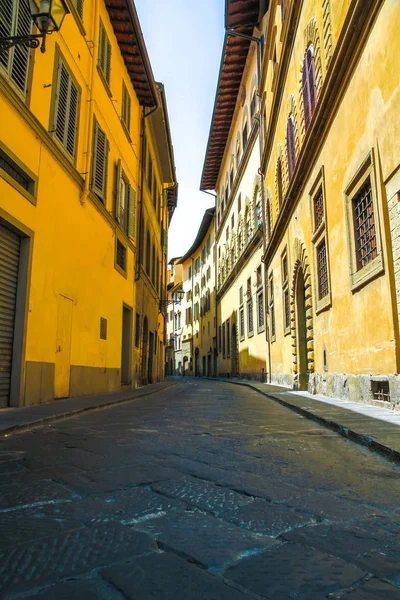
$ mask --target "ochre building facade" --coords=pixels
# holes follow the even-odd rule
[[[48,37],[46,53],[18,46],[0,55],[0,328],[1,334],[0,407],[17,406],[45,402],[59,398],[112,391],[163,378],[164,340],[163,296],[166,282],[166,230],[176,202],[176,180],[163,87],[154,80],[133,1],[116,3],[102,0],[67,1],[69,11],[60,31]],[[28,34],[31,26],[25,0],[7,0],[0,7],[1,35]],[[144,162],[152,162],[151,181],[144,176]],[[152,289],[145,297],[140,286]],[[150,248],[145,244],[150,230]]]
[[[400,89],[398,75],[399,42],[395,27],[400,18],[400,4],[392,0],[345,1],[333,0],[248,2],[244,12],[243,3],[228,0],[225,45],[201,187],[217,191],[217,216],[218,312],[221,322],[231,319],[217,351],[219,373],[255,377],[320,394],[367,402],[375,401],[396,406],[399,402],[399,215],[398,210],[400,157],[399,128]],[[234,360],[228,361],[226,347],[235,345]],[[236,72],[228,68],[234,58]]]

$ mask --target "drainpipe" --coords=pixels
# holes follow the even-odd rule
[[[238,32],[229,28],[228,21],[228,15],[227,6],[228,0],[225,0],[225,29],[226,35],[243,38],[256,43],[257,53],[257,91],[258,103],[259,141],[260,165],[258,170],[258,174],[260,178],[262,215],[263,229],[262,235],[263,243],[263,257],[266,252],[266,221],[265,198],[265,177],[261,168],[263,147],[262,135],[263,131],[263,117],[261,108],[262,102],[262,97],[260,92],[261,76],[261,62],[262,38],[259,38]],[[265,328],[266,340],[268,348],[268,375],[269,383],[271,383],[271,372],[272,368],[270,339],[269,330],[269,313],[267,303],[267,293],[268,289],[267,274],[267,267],[265,264],[264,269],[264,300]]]
[[[97,64],[95,56],[95,52],[98,45],[98,41],[99,29],[97,25],[98,23],[98,0],[95,0],[94,7],[92,25],[93,44],[92,53],[92,59],[90,79],[89,97],[87,101],[87,141],[85,165],[84,171],[85,178],[84,183],[84,187],[80,195],[80,201],[83,206],[87,199],[89,193],[90,171],[92,156],[92,127],[91,123],[93,122],[92,115],[93,93],[93,89]]]

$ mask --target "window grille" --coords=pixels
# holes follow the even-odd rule
[[[122,87],[122,109],[121,118],[126,127],[129,133],[130,129],[131,109],[131,99],[124,81],[123,80]]]
[[[234,179],[234,174],[233,167],[230,172],[230,187],[232,190]]]
[[[8,155],[0,149],[0,169],[6,173],[17,183],[24,189],[33,195],[34,191],[35,183]]]
[[[127,251],[125,246],[121,243],[119,239],[117,239],[116,256],[116,262],[119,267],[124,271],[126,271],[126,255]]]
[[[288,267],[287,256],[286,253],[283,257],[282,262],[282,277],[283,283],[287,282],[288,278]]]
[[[314,197],[313,201],[314,205],[314,225],[316,231],[322,223],[324,219],[324,211],[323,192],[321,187],[318,191]]]
[[[225,323],[222,326],[222,353],[224,359],[226,356],[226,346]]]
[[[262,291],[258,293],[257,298],[257,304],[258,314],[257,316],[258,320],[257,324],[258,328],[258,332],[264,328],[264,300],[263,293]]]
[[[1,0],[0,5],[0,37],[16,36],[25,36],[31,34],[32,25],[32,21],[29,8],[29,2],[25,0]],[[23,45],[19,45],[11,48],[5,51],[0,54],[0,63],[6,69],[8,76],[24,95],[27,91],[30,52],[29,48]]]
[[[389,382],[385,380],[381,381],[371,381],[371,389],[374,399],[380,401],[390,402],[391,400],[390,395]]]
[[[273,341],[276,335],[275,314],[274,297],[274,293],[273,274],[271,274],[269,278],[269,307],[270,321],[271,335],[272,341]]]
[[[256,219],[256,224],[257,228],[261,226],[262,224],[262,215],[261,204],[259,201],[256,205],[255,213]]]
[[[377,255],[377,248],[374,209],[372,198],[372,190],[370,176],[358,192],[353,199],[353,209],[355,233],[355,237],[357,260],[357,265],[358,271],[372,261]]]
[[[102,317],[100,317],[100,339],[105,340],[107,339],[107,319]]]
[[[60,141],[71,157],[75,157],[76,151],[77,130],[80,96],[79,90],[60,57],[58,63],[58,72],[55,99],[53,128],[55,137]]]
[[[247,303],[248,326],[248,334],[249,336],[253,335],[254,331],[253,312],[253,302],[251,298],[249,299]]]
[[[286,288],[284,291],[284,324],[285,330],[289,329],[290,327],[290,305],[289,294],[289,290]]]
[[[326,242],[324,238],[322,242],[318,245],[317,250],[317,259],[318,281],[318,294],[320,300],[329,294],[329,290],[327,261]]]
[[[239,292],[239,304],[242,305],[243,303],[243,287],[240,287]]]
[[[98,62],[100,68],[104,76],[107,83],[110,84],[111,55],[111,44],[107,36],[103,23],[100,21],[99,51]]]
[[[108,163],[108,140],[103,130],[99,126],[95,120],[94,129],[93,154],[92,165],[92,190],[101,200],[105,201],[106,197],[107,171]]]
[[[315,108],[317,96],[315,65],[314,53],[311,45],[307,51],[304,63],[302,77],[302,88],[304,109],[305,125],[306,129],[308,128]]]
[[[231,357],[230,356],[230,322],[231,321],[227,320],[226,325],[226,344],[227,358]]]
[[[247,283],[247,297],[250,298],[251,296],[251,278],[248,278]]]
[[[295,150],[295,137],[293,116],[290,116],[287,123],[287,145],[288,165],[288,169],[289,179],[291,179],[295,168],[296,159]]]

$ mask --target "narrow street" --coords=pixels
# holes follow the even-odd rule
[[[68,419],[0,440],[0,599],[21,598],[103,600],[266,599],[271,600],[336,598],[390,600],[400,599],[400,467],[244,387],[209,380],[181,378],[174,388],[119,406]]]

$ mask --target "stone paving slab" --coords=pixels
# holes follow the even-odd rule
[[[56,585],[51,586],[36,594],[28,596],[23,596],[29,600],[124,600],[124,596],[112,586],[101,580],[81,580],[66,582]]]
[[[72,499],[76,496],[60,484],[50,481],[35,481],[37,482],[15,483],[5,485],[0,487],[0,512],[5,511],[14,510],[25,507],[67,501]]]
[[[227,569],[224,574],[226,578],[231,579],[247,589],[269,600],[296,598],[296,600],[321,600],[331,593],[337,592],[354,584],[366,575],[362,570],[335,557],[307,548],[294,544],[288,544],[259,555],[243,560],[239,564]]]
[[[89,497],[82,500],[62,505],[63,512],[74,517],[81,519],[85,522],[89,523],[105,521],[118,521],[124,524],[129,524],[163,514],[169,511],[186,509],[186,505],[182,502],[164,497],[145,488],[140,487],[120,492],[93,497]]]
[[[314,492],[310,492],[305,494],[302,493],[289,499],[284,501],[286,505],[311,514],[321,519],[325,519],[336,522],[348,522],[352,520],[359,520],[368,516],[376,514],[376,510],[373,506],[368,506],[342,498],[333,496],[332,494]]]
[[[220,468],[216,467],[187,458],[176,456],[168,456],[163,460],[167,466],[175,468],[185,473],[204,479],[215,482],[220,478],[226,476],[226,471]]]
[[[278,544],[275,540],[254,534],[239,528],[233,525],[202,514],[188,512],[169,514],[160,518],[140,523],[134,528],[148,533],[166,547],[172,549],[185,556],[193,559],[207,567],[220,567],[235,560],[248,553],[258,551],[268,546]]]
[[[316,522],[314,518],[308,514],[301,513],[288,508],[267,502],[264,500],[259,499],[248,505],[224,512],[219,516],[223,519],[233,523],[242,528],[246,529],[271,537],[277,537],[283,533]]]
[[[153,393],[163,391],[175,385],[175,382],[168,381],[152,384],[145,387],[134,390],[133,389],[110,393],[90,396],[85,396],[65,399],[37,405],[14,408],[2,409],[0,413],[0,435],[12,432],[25,430],[29,428],[61,419],[100,408],[105,408],[149,395]]]
[[[101,573],[105,579],[111,582],[120,590],[128,600],[245,600],[249,597],[225,584],[215,576],[211,575],[182,559],[170,553],[164,553],[141,557],[131,565],[115,566],[102,570]]]
[[[267,478],[245,473],[227,473],[217,480],[218,485],[231,488],[239,492],[267,499],[271,501],[279,501],[294,497],[300,494],[299,487],[287,483],[280,478],[276,477],[272,478]]]
[[[12,547],[18,544],[32,542],[42,538],[58,535],[69,530],[82,528],[83,524],[73,517],[61,516],[59,510],[53,505],[48,505],[39,507],[0,513],[0,551],[8,547]]]
[[[115,523],[76,530],[54,537],[41,540],[31,544],[20,545],[0,553],[0,597],[7,593],[24,591],[82,573],[150,551],[155,548],[149,537],[142,532],[134,531],[128,527]]]
[[[161,493],[171,497],[180,499],[188,504],[207,511],[217,514],[230,509],[253,502],[253,498],[213,484],[207,481],[203,481],[189,476],[185,476],[177,480],[171,480],[152,485],[153,489]]]
[[[357,557],[354,562],[358,566],[380,578],[384,579],[397,586],[400,587],[400,551],[397,549],[390,548],[385,551],[381,550],[374,550]]]
[[[344,597],[347,600],[400,600],[400,589],[374,578],[360,586],[354,591]]]

